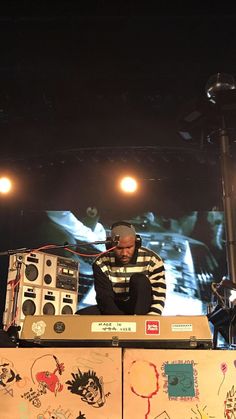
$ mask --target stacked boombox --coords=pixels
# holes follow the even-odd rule
[[[74,314],[77,308],[78,296],[79,262],[72,259],[37,251],[29,253],[22,253],[11,255],[9,261],[6,300],[3,321],[6,330],[13,322],[22,327],[26,315],[51,315]],[[17,287],[19,292],[16,293]]]

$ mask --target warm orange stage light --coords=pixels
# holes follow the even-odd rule
[[[0,180],[0,193],[2,194],[6,194],[10,192],[12,188],[12,183],[10,179],[6,177],[1,177]]]
[[[138,184],[136,180],[133,177],[127,176],[120,181],[120,187],[123,192],[128,193],[134,193],[136,192],[138,188]]]

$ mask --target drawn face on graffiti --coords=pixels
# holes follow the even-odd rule
[[[48,371],[41,371],[36,374],[36,379],[41,386],[45,388],[46,387],[47,389],[55,394],[58,392],[62,391],[63,387],[62,384],[60,384],[59,380],[56,374],[53,371],[52,373]]]
[[[9,367],[11,366],[7,363],[0,365],[0,386],[5,387],[15,381],[17,381],[21,380],[21,377],[13,371],[15,370]]]
[[[87,383],[78,387],[78,393],[82,396],[81,399],[89,404],[93,404],[98,400],[101,398],[101,387],[98,379],[95,376],[95,379],[91,378],[89,378]]]
[[[64,370],[64,364],[59,362],[56,356],[51,356],[50,354],[46,354],[41,357],[37,358],[32,365],[31,370],[31,377],[34,384],[36,380],[38,384],[38,390],[41,394],[45,394],[47,390],[55,394],[55,395],[63,390],[63,386],[60,382],[60,377]]]
[[[99,379],[94,372],[90,372],[90,371],[83,373],[79,370],[79,374],[72,374],[73,380],[65,382],[69,384],[68,389],[73,393],[81,396],[81,400],[85,402],[94,407],[100,407],[104,405],[105,401],[105,397],[103,387],[103,382],[101,376]]]

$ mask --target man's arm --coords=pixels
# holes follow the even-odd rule
[[[158,256],[153,256],[152,261],[152,265],[153,265],[150,271],[149,279],[151,283],[152,289],[152,302],[149,313],[147,314],[156,315],[161,315],[164,308],[166,297],[166,287],[165,272],[164,265],[162,259]]]
[[[108,276],[103,273],[99,266],[95,262],[93,265],[94,284],[96,295],[96,299],[99,309],[102,314],[112,315],[118,314],[123,315],[124,313],[119,309],[115,303],[115,297],[111,282],[108,277]]]

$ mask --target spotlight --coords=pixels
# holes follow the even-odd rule
[[[216,97],[219,92],[230,90],[234,90],[236,87],[235,83],[234,78],[232,75],[223,73],[217,73],[209,78],[205,87],[205,90],[208,98],[214,103]]]
[[[123,178],[120,183],[121,190],[126,193],[133,193],[137,191],[138,186],[137,182],[133,177],[127,176]]]
[[[0,177],[0,193],[5,194],[9,193],[12,187],[12,183],[10,179],[6,177],[2,177],[1,179]]]

